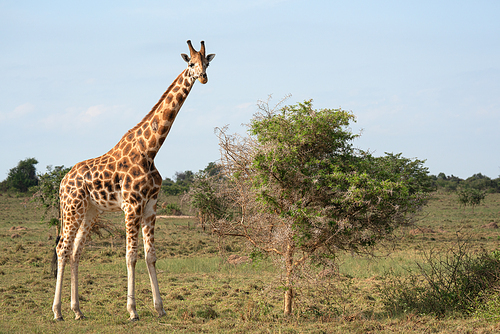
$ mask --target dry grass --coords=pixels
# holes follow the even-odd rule
[[[63,295],[63,312],[66,322],[54,323],[51,308],[55,282],[50,273],[50,260],[52,255],[54,231],[39,223],[39,215],[29,206],[24,207],[24,198],[0,195],[0,333],[58,333],[63,330],[67,333],[93,332],[114,333],[144,332],[209,333],[492,333],[500,331],[498,323],[476,318],[451,317],[437,318],[430,316],[410,314],[392,316],[384,312],[380,289],[384,284],[384,274],[390,269],[404,276],[406,267],[421,259],[422,252],[431,248],[438,249],[454,243],[457,233],[468,234],[472,239],[474,248],[491,250],[498,249],[500,242],[500,229],[481,227],[492,222],[500,223],[500,194],[488,195],[484,204],[472,211],[459,208],[453,194],[438,193],[423,214],[417,227],[419,232],[403,233],[402,237],[378,251],[375,258],[369,259],[347,254],[341,256],[340,275],[324,275],[323,279],[310,281],[299,288],[293,316],[285,319],[282,315],[282,292],[279,288],[278,272],[266,261],[234,265],[219,258],[216,242],[190,219],[159,219],[156,239],[160,288],[168,316],[161,319],[156,318],[151,296],[149,280],[144,262],[140,261],[137,267],[137,305],[141,320],[136,323],[129,322],[126,307],[126,272],[122,216],[118,214],[105,217],[118,227],[112,234],[104,232],[101,238],[95,236],[85,249],[80,268],[81,307],[88,319],[76,322],[69,307],[69,275],[66,271]],[[225,245],[225,257],[234,254],[244,255],[244,248],[235,240]],[[25,227],[14,231],[11,227]]]

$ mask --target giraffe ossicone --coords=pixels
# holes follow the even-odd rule
[[[156,255],[154,245],[154,231],[156,216],[156,205],[162,179],[154,164],[154,159],[168,134],[177,114],[191,90],[196,80],[204,84],[208,81],[206,70],[214,54],[205,55],[205,46],[203,40],[199,51],[195,50],[190,41],[186,41],[189,47],[190,55],[182,54],[182,58],[188,63],[188,67],[175,79],[149,113],[136,126],[129,130],[110,151],[99,157],[83,161],[75,165],[62,181],[60,187],[61,225],[61,235],[56,246],[57,262],[57,275],[54,301],[52,308],[55,320],[63,320],[61,309],[61,302],[64,267],[69,260],[71,271],[71,307],[77,320],[84,318],[79,306],[78,287],[78,266],[83,247],[92,225],[103,211],[124,211],[126,227],[126,258],[128,282],[127,307],[131,320],[138,320],[135,297],[135,267],[138,255],[138,241],[139,229],[142,229],[145,257],[151,284],[154,306],[160,317],[165,315],[156,273]]]

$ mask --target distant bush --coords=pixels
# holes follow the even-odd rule
[[[180,208],[177,204],[173,203],[163,203],[163,204],[159,210],[158,209],[158,214],[171,215],[182,215],[182,212]]]
[[[212,177],[220,174],[220,166],[213,162],[209,162],[205,169],[201,170],[196,174],[189,170],[182,172],[176,172],[174,177],[175,181],[169,178],[163,179],[161,190],[168,196],[177,196],[188,192],[195,180],[196,175],[199,174],[207,175]]]
[[[178,184],[169,178],[165,178],[167,179],[163,180],[161,190],[168,196],[176,196],[188,191],[189,190],[189,186],[183,185]]]
[[[438,189],[443,189],[447,191],[455,191],[463,180],[460,178],[452,175],[447,177],[444,173],[440,173],[437,177],[434,178]]]
[[[453,175],[449,176],[443,173],[440,173],[436,176],[432,176],[433,179],[438,189],[442,189],[446,191],[456,191],[460,188],[469,188],[478,190],[483,191],[489,193],[496,193],[500,192],[500,177],[496,179],[492,179],[487,176],[478,173],[464,180],[460,178]]]
[[[18,165],[10,169],[8,175],[7,179],[0,183],[0,191],[6,191],[11,190],[18,191],[24,193],[28,191],[32,187],[38,185],[39,180],[36,174],[36,169],[35,165],[39,162],[34,158],[27,158],[27,159],[19,161]]]
[[[171,180],[170,178],[166,178],[162,183],[162,190],[166,195],[171,196],[175,196],[180,195],[189,191],[189,189],[192,184],[194,180],[194,175],[195,175],[192,171],[188,170],[183,172],[176,172],[174,177],[175,181]]]
[[[45,222],[50,226],[56,226],[59,235],[60,221],[60,207],[59,190],[61,181],[64,177],[71,169],[71,167],[57,166],[53,167],[49,165],[47,168],[47,172],[39,175],[39,184],[31,189],[34,191],[33,198],[33,202],[43,210],[41,220]]]
[[[487,176],[478,173],[470,177],[465,180],[465,184],[469,187],[473,189],[479,190],[492,193],[495,192],[500,192],[500,177],[496,179],[492,179]]]
[[[486,192],[477,189],[471,188],[464,188],[457,191],[458,201],[460,205],[464,207],[464,211],[466,206],[471,206],[472,208],[473,213],[474,211],[474,207],[480,205],[484,200],[486,196]]]

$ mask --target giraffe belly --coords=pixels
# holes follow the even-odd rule
[[[93,191],[90,196],[92,205],[96,207],[100,211],[115,212],[122,210],[123,197],[120,191],[108,193],[100,192]]]

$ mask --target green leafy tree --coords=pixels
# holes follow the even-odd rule
[[[176,172],[174,177],[175,181],[171,180],[170,178],[166,178],[162,183],[162,189],[166,195],[175,196],[188,192],[190,187],[194,180],[194,173],[190,170],[182,172]]]
[[[175,175],[175,179],[177,184],[182,185],[188,185],[192,183],[194,178],[194,174],[192,171],[188,170],[189,171],[181,172],[176,172]]]
[[[36,173],[36,169],[35,165],[39,162],[34,158],[27,158],[27,159],[19,161],[18,165],[10,170],[7,179],[6,178],[4,187],[8,189],[14,189],[21,192],[27,192],[29,188],[38,185],[38,179]]]
[[[60,205],[59,192],[60,184],[65,175],[71,170],[71,167],[66,168],[62,166],[51,167],[53,166],[47,166],[47,173],[39,175],[39,184],[34,188],[35,192],[33,196],[33,200],[43,211],[42,220],[51,226],[55,226],[57,230],[57,235],[60,235]]]
[[[471,188],[464,188],[457,190],[458,201],[460,205],[464,207],[464,212],[467,205],[472,207],[472,211],[474,212],[474,208],[479,205],[484,201],[486,196],[486,192],[477,189]]]
[[[462,190],[457,191],[457,199],[460,205],[464,207],[464,211],[467,205],[469,205],[469,192],[464,189],[460,189]]]
[[[201,173],[205,173],[206,175],[211,177],[216,176],[221,176],[221,169],[220,165],[219,165],[214,162],[210,162],[204,170],[200,171]]]
[[[458,177],[452,175],[447,177],[444,173],[439,173],[437,177],[435,177],[435,182],[438,188],[443,189],[449,191],[454,191],[459,192],[466,188],[471,188],[479,190],[484,192],[491,193],[496,193],[500,192],[500,178],[492,179],[480,173],[475,174],[468,178],[464,180]]]
[[[245,238],[256,253],[266,253],[276,258],[283,268],[284,284],[284,314],[292,313],[292,303],[297,275],[309,263],[333,265],[336,253],[343,250],[362,252],[388,236],[399,226],[411,223],[414,214],[427,202],[427,193],[434,188],[422,161],[403,158],[400,154],[387,154],[382,157],[374,157],[370,153],[353,147],[353,140],[358,136],[350,131],[349,124],[354,121],[354,114],[340,109],[313,110],[311,100],[296,105],[270,109],[267,103],[260,104],[260,113],[256,114],[248,126],[249,136],[229,135],[226,128],[218,129],[219,143],[222,154],[220,167],[224,178],[201,177],[196,186],[192,188],[192,202],[203,214],[202,219],[211,224],[213,231],[220,236],[235,236]]]
[[[172,180],[169,178],[165,178],[162,182],[162,191],[168,196],[175,196],[181,194],[184,190]]]
[[[500,192],[500,184],[494,178],[493,180],[487,176],[480,174],[482,173],[478,173],[473,175],[465,180],[465,184],[469,187],[486,192],[494,193],[496,192]]]
[[[175,196],[184,194],[188,193],[190,188],[193,184],[195,180],[197,174],[202,174],[210,176],[220,175],[220,168],[215,162],[210,162],[203,171],[202,169],[196,174],[189,170],[182,172],[176,172],[174,176],[175,181],[167,177],[162,183],[162,189],[165,194],[171,196]]]
[[[447,191],[456,191],[458,187],[465,181],[460,178],[453,175],[449,176],[446,176],[443,172],[439,173],[436,179],[436,184],[438,188],[443,189]]]

